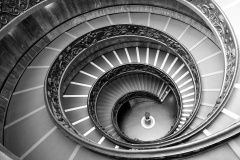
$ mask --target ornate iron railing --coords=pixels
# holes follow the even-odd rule
[[[80,55],[84,55],[84,50],[92,46],[101,41],[115,37],[120,36],[137,36],[150,38],[152,40],[157,42],[161,45],[168,47],[172,51],[185,63],[189,70],[193,78],[195,89],[195,97],[196,101],[194,110],[191,118],[187,122],[185,126],[189,124],[198,110],[201,92],[201,83],[199,74],[196,63],[190,53],[183,46],[170,36],[160,31],[147,27],[138,26],[134,25],[118,25],[116,26],[106,27],[96,30],[85,35],[76,40],[70,45],[66,48],[63,51],[56,59],[49,71],[48,74],[45,85],[46,101],[50,112],[53,118],[58,125],[63,129],[66,134],[70,134],[71,138],[80,143],[83,143],[90,146],[93,145],[89,140],[81,135],[68,121],[62,110],[60,98],[62,93],[58,90],[60,90],[60,84],[65,71],[70,64],[73,59]],[[158,143],[148,147],[153,148],[159,147],[168,143],[168,140],[163,143]],[[134,147],[131,143],[131,148],[135,148]],[[182,131],[185,129],[183,125]]]
[[[104,27],[91,32],[83,36],[76,40],[63,50],[63,51],[56,59],[48,73],[46,86],[47,98],[51,102],[49,107],[55,117],[62,117],[60,123],[64,123],[64,126],[69,126],[66,128],[72,128],[67,121],[66,117],[62,111],[61,106],[59,99],[62,95],[59,93],[55,93],[59,91],[59,85],[61,82],[61,78],[64,72],[67,68],[71,61],[79,55],[82,56],[84,55],[84,51],[82,54],[81,52],[99,42],[104,40],[118,36],[140,36],[150,38],[167,47],[175,53],[175,55],[179,57],[186,65],[189,69],[189,71],[192,75],[195,88],[195,101],[196,99],[194,110],[192,113],[192,115],[178,133],[179,133],[185,129],[185,126],[189,125],[198,110],[200,102],[201,83],[199,74],[196,63],[190,53],[178,42],[173,38],[167,34],[152,28],[134,25],[115,25],[117,26]],[[47,101],[48,105],[50,103]]]
[[[213,121],[224,106],[232,91],[235,79],[238,66],[238,46],[233,32],[230,25],[224,15],[215,3],[211,0],[179,0],[179,2],[185,4],[200,15],[202,15],[203,18],[209,25],[213,30],[213,31],[218,37],[224,53],[226,61],[226,71],[225,78],[222,90],[218,100],[215,105],[213,112],[209,116],[205,123],[192,132],[185,139],[190,137],[204,128]],[[59,104],[55,103],[59,100],[55,96],[54,91],[46,92],[50,95],[51,105],[54,105],[53,112],[61,124],[62,121],[64,126],[69,124],[63,120],[65,118],[59,112]],[[240,126],[235,123],[229,130],[221,132],[222,133],[217,135],[219,136],[227,138],[225,133],[230,133],[235,128]],[[196,145],[187,145],[188,149],[185,149],[189,152],[193,150],[198,150],[199,145],[195,144]],[[49,80],[49,84],[58,85],[58,78]],[[217,143],[216,141],[212,142],[206,142],[207,146],[210,146]],[[165,151],[163,155],[170,155],[170,151]],[[57,69],[63,67],[64,69],[64,65],[58,64],[60,65],[56,67]],[[206,147],[205,143],[201,143],[201,147]],[[185,138],[181,137],[177,141],[181,141]],[[213,136],[208,139],[211,140],[217,136]],[[5,18],[2,18],[4,23],[6,23]],[[19,9],[25,10],[25,6]],[[176,149],[172,152],[177,152],[177,147]],[[112,152],[113,154],[117,154],[113,151]],[[153,154],[153,151],[148,153]],[[56,75],[60,75],[57,72]],[[237,134],[237,131],[233,132]],[[221,140],[225,140],[222,137]],[[189,149],[190,146],[193,149]],[[128,156],[130,157],[131,152]],[[24,3],[26,2],[21,2]],[[235,134],[230,134],[233,135]]]
[[[4,1],[4,0],[0,2],[0,29],[1,29],[11,21],[18,16],[28,10],[33,7],[39,3],[43,2],[45,0],[35,0],[17,1]]]
[[[103,74],[95,83],[92,87],[89,93],[88,102],[88,109],[89,115],[97,128],[106,137],[111,141],[118,145],[130,148],[132,147],[143,148],[152,147],[153,142],[149,145],[137,144],[136,145],[127,143],[128,142],[121,142],[113,138],[110,134],[106,132],[105,128],[101,124],[98,118],[97,109],[97,102],[102,89],[113,81],[123,76],[136,73],[149,74],[155,76],[169,86],[174,94],[177,102],[178,108],[178,115],[177,120],[174,126],[173,125],[174,130],[177,126],[177,125],[180,120],[182,109],[182,101],[180,96],[180,92],[177,85],[174,83],[173,79],[164,72],[152,66],[143,64],[125,64],[127,65],[122,65],[112,69],[109,71]],[[118,106],[117,108],[113,108],[113,121],[116,122],[116,112],[114,112],[118,110]],[[121,133],[120,129],[116,129],[118,130],[120,134]],[[168,135],[164,138],[167,139]],[[154,141],[156,143],[159,141]]]

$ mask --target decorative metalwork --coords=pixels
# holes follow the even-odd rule
[[[179,43],[173,38],[167,34],[163,32],[148,27],[133,25],[116,25],[102,28],[95,30],[84,35],[73,42],[61,52],[52,65],[50,69],[46,78],[45,87],[46,103],[48,106],[49,110],[57,124],[63,128],[67,132],[78,135],[80,139],[85,139],[68,121],[62,110],[61,103],[61,96],[60,87],[61,79],[64,75],[64,73],[70,63],[76,56],[80,56],[79,61],[84,61],[84,58],[86,58],[84,50],[92,46],[100,41],[120,36],[140,36],[150,38],[156,41],[161,45],[165,46],[170,50],[184,62],[188,68],[191,75],[192,75],[193,81],[195,88],[195,106],[190,118],[186,122],[184,126],[176,133],[180,134],[185,128],[183,127],[186,126],[192,121],[198,110],[201,93],[201,84],[200,77],[197,66],[194,59],[188,51]],[[97,94],[96,92],[92,91],[92,94]]]
[[[222,93],[217,102],[216,106],[214,107],[215,109],[218,108],[218,104],[222,102],[220,101],[223,101],[224,97],[226,97],[229,89],[231,87],[231,83],[234,78],[234,74],[236,69],[236,52],[232,36],[231,35],[229,32],[226,21],[224,17],[220,12],[218,8],[210,1],[206,1],[204,2],[197,5],[197,6],[203,13],[211,22],[218,32],[219,35],[226,51],[226,56],[225,54],[227,65],[225,76],[226,74],[226,76]]]
[[[185,3],[186,2],[195,9],[197,6],[205,17],[204,20],[212,25],[219,37],[220,43],[222,44],[225,56],[226,62],[226,68],[224,84],[219,98],[210,117],[212,117],[217,111],[219,112],[230,95],[236,75],[236,73],[238,66],[238,46],[236,42],[236,39],[232,30],[226,19],[219,9],[212,0],[181,0]],[[153,151],[149,151],[149,156],[152,152],[156,158],[158,156],[164,156],[168,157],[173,156],[179,157],[183,154],[187,154],[197,152],[204,149],[216,144],[220,143],[225,140],[232,136],[236,135],[239,131],[239,122],[229,127],[228,130],[221,131],[213,135],[206,138],[198,143],[194,143],[184,144],[180,147],[175,147],[174,150],[167,148],[163,150],[157,149]],[[97,43],[98,40],[96,40],[98,36],[92,34],[92,31],[86,41],[78,44],[83,47],[79,49],[77,46],[75,49],[73,44],[73,50],[70,45],[69,51],[73,52],[75,50],[74,56],[75,55],[79,54],[82,50],[86,48],[90,45]],[[179,51],[176,46],[173,45],[173,47],[167,43],[164,38],[160,39],[157,34],[156,39],[166,44],[178,54],[183,57],[185,56],[180,54],[181,50]],[[55,101],[48,104],[53,105],[58,109],[59,105],[59,99],[55,97],[54,98],[55,94],[51,93],[47,99]],[[178,138],[174,138],[172,143],[179,143],[183,140],[189,138],[195,134],[192,133],[185,136]],[[146,156],[147,154],[137,150],[133,149],[133,152],[124,153],[120,154],[128,154],[123,156],[127,157],[135,157],[134,153],[139,153]],[[123,35],[130,35],[136,32],[130,32],[123,27],[123,29],[120,33]],[[61,73],[65,66],[58,62],[59,66],[55,66],[55,62],[52,67],[59,68]],[[59,79],[57,78],[53,82],[57,85],[56,89],[58,90]],[[107,38],[114,36],[111,32],[104,36]],[[51,79],[52,70],[51,68],[48,75]],[[146,34],[143,36],[148,36],[144,31],[140,33]],[[188,58],[183,58],[187,63]],[[100,30],[99,34],[94,31],[97,35],[101,35]],[[107,150],[103,150],[103,154],[107,152]],[[194,70],[193,74],[197,75]],[[54,93],[54,85],[52,90]],[[196,85],[197,84],[201,81],[197,81]],[[156,37],[150,37],[154,39]],[[204,127],[202,124],[202,130]],[[159,152],[157,151],[165,151],[163,152]],[[121,155],[117,153],[116,153],[116,155]],[[51,85],[51,83],[46,85]],[[219,136],[221,138],[216,138]],[[216,139],[213,141],[211,140]]]
[[[0,0],[0,30],[3,27],[13,19],[25,11],[32,7],[38,3],[39,3],[44,0]]]
[[[182,108],[182,103],[180,95],[180,91],[179,91],[177,86],[171,78],[163,71],[159,70],[156,68],[149,65],[141,64],[126,64],[112,69],[101,76],[95,83],[91,89],[89,94],[88,103],[88,109],[89,115],[97,128],[100,131],[111,141],[112,141],[116,144],[127,147],[132,147],[132,144],[127,143],[116,140],[109,134],[105,132],[105,128],[101,124],[98,119],[97,110],[97,104],[98,98],[101,93],[101,91],[106,85],[119,78],[123,76],[127,76],[127,75],[135,73],[150,74],[155,76],[169,86],[173,92],[177,101],[178,106],[179,110],[177,121],[174,126],[173,128],[174,130],[177,126],[177,125],[180,120]],[[117,113],[114,112],[118,110],[120,106],[113,108],[113,121],[115,122],[117,117]],[[131,142],[135,142],[129,138],[125,137],[126,138]],[[140,148],[142,147],[140,144],[139,146],[135,146]],[[141,93],[143,92],[139,92],[139,93],[134,95],[136,95]],[[121,134],[121,130],[116,130],[120,132]],[[148,145],[143,146],[146,148],[147,146]],[[160,98],[159,101],[161,101]],[[116,102],[118,101],[117,99]]]
[[[214,3],[210,0],[206,0],[202,1],[198,0],[191,3],[196,6],[200,9],[200,10],[206,17],[211,23],[212,25],[216,30],[220,38],[220,41],[223,45],[225,51],[224,55],[226,60],[225,77],[221,93],[215,104],[211,113],[209,113],[208,117],[218,112],[224,107],[223,103],[224,104],[226,100],[230,95],[230,93],[233,88],[233,84],[236,76],[236,72],[238,67],[238,62],[237,47],[233,36],[231,32],[231,29],[227,21],[224,16]]]

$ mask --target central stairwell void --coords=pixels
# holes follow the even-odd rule
[[[129,100],[122,105],[119,111],[118,116],[117,122],[120,130],[127,136],[132,139],[136,140],[137,139],[143,141],[152,141],[164,137],[167,133],[171,131],[171,129],[175,123],[177,115],[177,103],[173,94],[170,92],[162,104],[161,102],[153,99],[154,98],[148,97],[144,98],[144,96],[140,98],[136,97]]]

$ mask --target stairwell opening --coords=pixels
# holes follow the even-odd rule
[[[173,125],[175,124],[177,115],[177,102],[173,94],[174,93],[169,93],[163,102],[157,101],[149,97],[139,97],[133,98],[123,104],[119,110],[118,117],[117,121],[120,129],[124,134],[130,138],[135,140],[146,141],[153,141],[161,138],[165,136],[170,132]],[[147,119],[145,113],[149,113],[149,122]]]

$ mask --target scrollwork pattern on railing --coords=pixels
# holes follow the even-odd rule
[[[64,49],[59,55],[54,62],[49,70],[46,80],[45,84],[46,102],[51,113],[57,123],[68,131],[74,134],[76,133],[80,138],[86,139],[70,124],[62,111],[61,107],[61,103],[59,95],[61,96],[59,85],[61,83],[61,79],[64,75],[63,74],[67,67],[76,56],[80,55],[79,61],[84,61],[83,55],[85,54],[84,50],[88,48],[101,41],[119,36],[140,36],[150,38],[154,40],[160,44],[166,46],[178,57],[184,62],[189,69],[193,79],[195,90],[195,97],[196,101],[194,110],[191,117],[194,117],[199,107],[199,105],[201,86],[200,74],[199,74],[197,66],[193,58],[189,52],[179,43],[173,38],[165,33],[155,29],[147,27],[135,25],[114,25],[112,26],[104,27],[93,31],[88,33],[77,39]],[[92,90],[91,94],[97,94],[96,90]],[[189,118],[186,124],[191,122],[192,118]],[[127,71],[127,67],[123,70]],[[88,103],[91,105],[92,101]],[[103,84],[99,84],[100,87]],[[105,80],[108,81],[107,77]],[[102,127],[99,125],[100,129]],[[184,129],[184,127],[181,128]]]
[[[226,67],[225,70],[225,80],[223,88],[221,94],[218,99],[212,111],[209,115],[209,116],[213,114],[221,105],[220,104],[224,102],[225,98],[229,96],[229,92],[231,89],[235,78],[237,67],[237,61],[238,61],[236,53],[236,47],[234,43],[233,36],[230,31],[230,29],[229,25],[221,12],[216,6],[214,3],[209,0],[206,0],[202,1],[197,1],[192,3],[197,6],[201,11],[208,19],[216,30],[220,38],[222,43],[225,50]]]
[[[2,28],[13,19],[17,16],[24,12],[25,11],[38,3],[39,3],[44,0],[0,0],[0,29]]]
[[[188,66],[191,66],[193,77],[197,75],[200,77],[198,73],[198,69],[194,67],[194,63],[192,63],[191,56],[181,47],[179,43],[175,41],[168,37],[164,37],[163,33],[157,31],[153,29],[146,27],[136,27],[129,25],[122,25],[120,26],[112,26],[104,29],[104,31],[98,30],[89,33],[86,37],[82,37],[82,39],[79,39],[73,43],[61,53],[62,58],[58,57],[59,58],[55,61],[50,70],[48,76],[52,80],[46,81],[46,88],[51,90],[46,95],[49,109],[54,111],[54,117],[62,122],[67,129],[71,128],[71,124],[67,122],[61,112],[58,95],[57,93],[59,89],[60,78],[68,63],[76,56],[85,49],[101,40],[105,38],[109,38],[114,37],[118,33],[122,35],[131,35],[144,36],[152,38],[159,41],[168,46],[177,53],[179,57],[181,57]],[[224,86],[220,96],[217,101],[212,114],[217,110],[223,106],[222,103],[226,100],[230,93],[230,91],[233,87],[233,84],[236,76],[236,72],[238,65],[238,47],[234,36],[230,26],[219,8],[215,5],[213,1],[209,0],[182,0],[185,2],[190,3],[195,7],[199,8],[199,9],[205,17],[205,22],[207,18],[211,24],[216,30],[220,38],[224,50],[226,62],[225,79]],[[222,140],[227,139],[230,137],[227,133],[229,130],[220,132],[222,133],[218,135],[218,134],[207,137],[208,141],[198,141],[201,142],[193,145],[185,144],[185,147],[179,148],[175,148],[174,151],[165,150],[161,150],[161,148],[156,149],[156,151],[163,151],[165,152],[154,153],[152,154],[168,157],[166,153],[173,155],[179,156],[186,155],[192,152],[197,152],[204,149],[204,148],[208,148],[218,143],[222,143]],[[181,136],[179,139],[173,139],[172,144],[179,143],[189,138],[195,134],[188,134],[184,140]],[[200,80],[196,78],[196,91],[202,89],[197,85],[200,84]],[[136,149],[131,149],[134,151],[130,153],[141,153]],[[102,149],[102,153],[107,153],[108,150]],[[127,153],[123,152],[125,157],[130,157]],[[236,132],[231,131],[232,136],[236,135]],[[236,129],[236,125],[230,127],[232,128]],[[216,136],[223,137],[222,139]],[[141,152],[142,156],[145,154]],[[97,94],[96,92],[93,94]],[[148,33],[153,32],[155,33]]]
[[[180,95],[180,92],[177,85],[174,82],[164,71],[159,70],[156,68],[149,65],[141,64],[126,64],[112,69],[101,76],[95,83],[92,87],[90,92],[89,94],[88,103],[88,107],[89,115],[100,132],[102,132],[110,141],[114,141],[114,143],[127,147],[131,147],[131,144],[125,143],[123,142],[119,143],[119,141],[113,139],[112,135],[109,134],[105,132],[105,129],[101,124],[98,119],[97,110],[97,104],[98,98],[101,93],[101,91],[105,86],[109,84],[113,81],[123,76],[128,76],[126,75],[137,73],[146,74],[150,74],[155,76],[160,80],[162,81],[170,87],[175,96],[178,106],[179,112],[178,117],[178,121],[173,128],[175,129],[176,128],[181,116],[182,107],[182,103]],[[113,107],[113,112],[118,110],[120,106],[118,104],[118,107]],[[116,113],[115,115],[114,113],[112,118],[116,120]],[[127,139],[132,142],[137,142],[138,141],[133,141],[129,138],[125,137]],[[136,95],[145,93],[146,94],[145,92],[140,92],[135,94]],[[118,133],[121,133],[121,131],[117,129]],[[159,101],[161,101],[160,98]],[[116,102],[118,101],[117,99]]]

